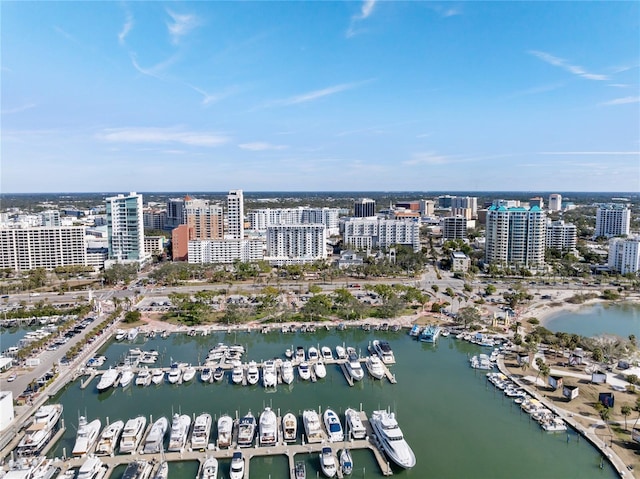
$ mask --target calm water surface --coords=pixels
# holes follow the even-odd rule
[[[341,414],[348,407],[363,408],[369,415],[373,409],[388,408],[396,411],[399,423],[417,458],[417,466],[410,470],[394,469],[394,477],[431,478],[616,478],[615,471],[606,464],[600,469],[601,454],[575,434],[548,434],[485,380],[484,374],[468,367],[467,356],[481,352],[479,347],[451,338],[441,338],[435,347],[412,340],[405,332],[393,333],[368,332],[352,329],[344,331],[319,331],[314,334],[217,334],[205,337],[189,337],[181,333],[164,340],[157,338],[137,345],[147,350],[155,349],[161,353],[158,365],[169,366],[172,359],[196,364],[205,358],[209,349],[219,342],[243,344],[247,349],[245,361],[281,357],[287,347],[344,344],[353,346],[365,353],[370,341],[377,338],[389,339],[398,363],[391,368],[398,380],[396,385],[367,378],[350,388],[338,366],[329,366],[327,377],[315,383],[295,381],[291,386],[279,386],[277,392],[267,392],[261,387],[234,386],[226,379],[222,384],[205,384],[161,385],[142,388],[135,385],[98,394],[96,390],[97,378],[83,391],[78,382],[72,383],[53,400],[63,403],[67,431],[50,454],[57,456],[72,449],[79,415],[86,414],[90,418],[128,419],[138,414],[169,417],[175,410],[194,415],[206,410],[216,417],[224,413],[243,415],[250,410],[257,416],[265,406],[300,414],[305,409],[332,408]],[[251,460],[251,479],[288,478],[288,464],[285,456]],[[371,452],[354,450],[354,478],[383,478]],[[186,462],[170,464],[171,479],[194,479],[198,464]],[[101,351],[108,359],[106,366],[117,363],[132,345],[112,342]],[[307,477],[314,478],[319,472],[317,453],[295,458],[307,461]],[[221,461],[221,477],[228,477],[228,462]],[[119,478],[123,469],[119,469],[110,477]]]
[[[626,338],[632,334],[640,338],[640,304],[634,303],[609,304],[604,303],[586,306],[576,311],[568,312],[560,312],[550,317],[546,322],[545,326],[553,332],[560,331],[590,337],[606,334],[612,334]]]

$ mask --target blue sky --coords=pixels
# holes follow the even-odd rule
[[[116,191],[223,191],[228,189],[304,191],[405,190],[640,191],[640,4],[636,2],[365,2],[1,2],[1,192]]]

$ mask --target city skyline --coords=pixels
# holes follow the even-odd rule
[[[233,185],[246,191],[583,191],[632,192],[640,190],[640,100],[638,78],[640,63],[639,24],[640,6],[634,2],[367,2],[2,2],[2,113],[0,189],[3,193],[118,191],[221,191]]]

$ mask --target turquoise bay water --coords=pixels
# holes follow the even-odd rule
[[[598,303],[598,304],[586,306],[576,311],[566,311],[555,314],[547,320],[545,326],[550,330],[554,332],[560,331],[590,337],[604,334],[615,335],[625,338],[632,334],[640,339],[640,304],[634,303]]]
[[[2,328],[0,334],[0,352],[4,351],[11,347],[18,346],[19,341],[26,336],[28,332],[36,331],[39,327],[33,326],[29,326],[23,327],[19,326],[15,326],[10,328]]]
[[[395,411],[400,425],[417,458],[417,465],[411,470],[394,469],[394,477],[433,478],[609,478],[617,476],[607,463],[600,469],[601,455],[577,434],[547,434],[514,404],[486,381],[484,373],[469,368],[467,357],[482,351],[479,347],[451,338],[441,338],[435,347],[412,340],[405,332],[385,333],[349,329],[341,332],[320,330],[314,334],[216,334],[205,337],[189,337],[183,334],[164,340],[157,338],[138,345],[146,350],[155,349],[160,352],[159,365],[169,366],[171,359],[194,363],[204,360],[209,349],[219,342],[243,344],[247,349],[244,361],[281,357],[287,347],[344,344],[353,346],[365,353],[370,341],[377,338],[389,340],[398,363],[391,367],[398,381],[396,385],[367,378],[350,388],[338,366],[329,366],[327,377],[315,383],[295,381],[291,386],[279,386],[276,392],[267,392],[261,387],[234,386],[227,380],[220,384],[205,384],[161,385],[144,388],[133,386],[98,394],[96,390],[97,378],[83,391],[76,380],[52,400],[63,403],[67,431],[51,453],[54,457],[72,449],[79,415],[125,420],[138,414],[169,417],[176,410],[191,415],[206,411],[217,417],[223,413],[243,415],[250,409],[256,416],[266,406],[299,414],[305,409],[332,408],[340,414],[348,407],[362,408],[365,412],[387,407]],[[288,478],[288,465],[284,456],[251,460],[251,479]],[[371,452],[354,450],[354,478],[383,478]],[[171,479],[195,478],[198,463],[175,463],[170,466]],[[121,359],[132,344],[111,343],[101,352],[108,357],[107,366]],[[321,477],[317,454],[295,458],[307,461],[307,478]],[[221,461],[221,477],[228,477],[229,462]],[[120,478],[120,468],[111,477]]]

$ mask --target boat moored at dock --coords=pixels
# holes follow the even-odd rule
[[[439,326],[432,324],[428,326],[420,333],[419,338],[420,341],[430,343],[435,343],[441,334],[442,330]]]
[[[361,419],[359,412],[351,408],[347,408],[345,411],[345,415],[346,429],[353,440],[365,439],[366,435],[366,429]]]
[[[97,390],[100,392],[104,391],[108,389],[114,385],[118,379],[120,372],[116,369],[110,368],[102,374],[100,379],[97,385]]]
[[[268,406],[261,414],[259,420],[259,442],[261,446],[268,446],[275,445],[277,438],[277,418],[275,412]]]
[[[413,451],[405,440],[394,414],[385,410],[376,410],[371,414],[370,422],[380,446],[387,456],[395,463],[399,466],[405,468],[410,468],[416,465],[416,459]]]
[[[86,417],[80,415],[76,441],[72,451],[72,456],[81,456],[86,455],[96,442],[100,433],[101,425],[100,419],[96,419],[90,422],[87,421]]]
[[[201,479],[217,479],[218,469],[218,461],[214,456],[210,456],[206,458],[203,464],[199,475],[197,476]]]
[[[219,448],[226,448],[230,447],[232,439],[232,435],[233,421],[230,416],[225,414],[220,417],[217,422],[218,438],[217,440]]]
[[[293,413],[289,412],[283,416],[282,421],[283,440],[286,442],[292,442],[296,440],[297,436],[297,418]]]
[[[337,467],[335,457],[330,447],[323,447],[320,456],[320,464],[322,472],[325,476],[330,478],[335,477],[337,471]]]
[[[350,475],[353,470],[353,462],[352,457],[348,449],[344,448],[341,452],[339,456],[339,461],[342,472],[342,474],[346,475]]]
[[[19,443],[17,449],[18,455],[35,455],[39,453],[49,441],[61,417],[63,409],[62,403],[49,405],[41,406],[36,412],[33,422],[27,428],[24,436]]]
[[[95,456],[89,456],[84,462],[79,469],[77,474],[76,479],[100,479],[106,474],[107,468],[99,458]]]
[[[323,419],[328,436],[330,442],[339,442],[344,440],[344,434],[342,426],[338,417],[336,413],[331,409],[326,409],[323,415]]]
[[[171,427],[170,438],[168,447],[168,451],[180,451],[185,447],[191,423],[191,417],[185,414],[181,415],[177,413],[173,415]]]
[[[230,479],[243,479],[245,474],[245,461],[242,452],[238,451],[233,454],[231,462],[229,475]]]
[[[141,441],[147,421],[146,417],[142,416],[139,416],[135,418],[129,419],[125,425],[120,440],[119,449],[121,453],[134,453]]]
[[[384,364],[395,364],[395,357],[393,352],[388,341],[384,340],[372,340],[372,346],[374,351],[380,358]]]
[[[202,413],[195,418],[192,435],[191,436],[191,447],[195,450],[201,450],[207,448],[209,441],[210,433],[212,422],[212,416],[208,413]]]
[[[253,445],[256,429],[256,422],[255,418],[250,410],[246,415],[240,418],[238,425],[238,437],[237,441],[239,447],[249,447]]]
[[[124,422],[121,420],[117,420],[105,427],[96,446],[96,454],[101,454],[110,455],[114,453],[118,441],[124,427]]]
[[[312,443],[316,443],[321,442],[325,439],[323,434],[319,416],[317,412],[313,410],[305,410],[303,413],[303,423],[305,428],[305,432],[307,437],[307,442]]]
[[[366,361],[366,366],[369,373],[373,378],[377,379],[381,379],[385,376],[385,372],[381,360],[378,356],[369,356]]]
[[[143,453],[150,454],[159,453],[162,449],[168,426],[168,421],[166,417],[160,417],[153,424],[144,442]]]

